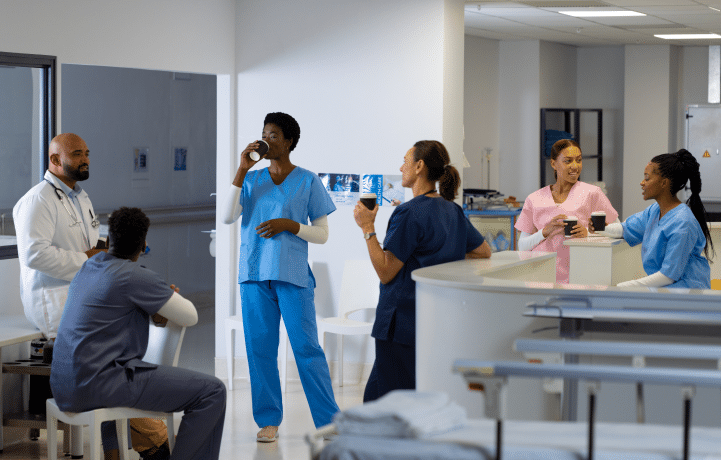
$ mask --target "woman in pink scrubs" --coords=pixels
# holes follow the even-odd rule
[[[582,238],[587,236],[591,213],[605,210],[607,223],[615,222],[619,216],[608,199],[599,187],[579,181],[582,168],[582,153],[577,142],[570,140],[559,140],[552,146],[551,166],[555,171],[556,182],[533,193],[526,198],[522,211],[515,225],[516,229],[522,232],[519,242],[519,249],[529,251],[556,252],[556,283],[568,283],[569,275],[569,248],[563,244],[564,238],[564,218],[571,216],[577,217],[579,223],[572,229],[572,238]]]

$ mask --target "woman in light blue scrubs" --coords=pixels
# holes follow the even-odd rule
[[[250,376],[254,419],[261,429],[256,437],[258,442],[274,442],[278,437],[278,427],[282,420],[282,397],[277,363],[280,318],[283,318],[315,426],[319,427],[331,423],[333,415],[339,410],[333,395],[329,370],[324,353],[319,344],[315,316],[314,296],[315,280],[308,264],[308,242],[322,244],[328,239],[327,215],[336,209],[317,174],[291,164],[289,157],[300,137],[300,127],[292,116],[278,112],[269,114],[265,117],[262,138],[270,147],[263,159],[271,160],[267,168],[249,171],[257,163],[248,156],[260,146],[258,142],[250,143],[241,154],[241,160],[223,214],[225,223],[233,223],[242,215],[239,266],[239,279],[245,340]]]
[[[656,200],[655,204],[629,218],[622,224],[610,224],[605,230],[610,236],[623,237],[632,247],[642,242],[642,259],[646,277],[621,283],[617,286],[638,286],[710,289],[709,247],[714,251],[707,223],[706,212],[700,197],[701,183],[699,164],[692,154],[684,149],[677,152],[659,155],[653,158],[646,167],[641,185],[644,200]],[[677,197],[677,193],[689,182],[691,195],[685,204]]]

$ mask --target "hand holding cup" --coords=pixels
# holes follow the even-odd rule
[[[606,215],[605,211],[595,211],[597,212],[592,212],[591,217],[590,224],[590,228],[592,232],[603,231],[605,230],[606,222]]]

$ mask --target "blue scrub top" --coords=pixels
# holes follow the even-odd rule
[[[156,313],[170,298],[173,292],[165,281],[157,274],[134,262],[101,252],[84,263],[70,284],[67,298],[54,347],[50,382],[53,394],[60,409],[77,412],[102,407],[112,407],[115,399],[127,401],[127,395],[138,389],[132,386],[134,372],[138,368],[154,368],[158,366],[141,361],[147,350],[149,330],[149,317]]]
[[[420,268],[464,259],[466,254],[479,247],[484,242],[484,238],[473,226],[457,204],[442,198],[432,198],[422,195],[396,207],[390,218],[384,244],[384,250],[389,251],[404,264],[400,271],[389,283],[380,285],[380,295],[372,335],[375,339],[386,340],[415,347],[415,282],[411,278],[412,271]]]
[[[642,242],[642,261],[645,272],[649,275],[659,272],[676,282],[666,287],[710,289],[710,268],[708,260],[703,255],[706,239],[700,225],[689,207],[682,203],[669,211],[660,219],[660,208],[657,202],[642,211],[628,218],[623,224],[623,237],[631,247]]]
[[[241,192],[240,203],[242,207],[241,234],[238,282],[275,280],[288,282],[301,287],[315,287],[315,282],[308,266],[308,243],[294,234],[285,231],[269,239],[260,237],[254,229],[263,222],[278,218],[287,218],[304,225],[318,218],[333,212],[337,209],[317,174],[296,166],[280,185],[273,184],[268,168],[252,171],[246,175]]]

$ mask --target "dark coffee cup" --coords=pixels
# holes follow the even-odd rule
[[[262,157],[266,155],[269,149],[269,145],[265,140],[260,140],[256,142],[260,145],[255,151],[250,152],[249,157],[254,161],[259,161]]]
[[[598,211],[591,214],[591,222],[595,231],[604,231],[606,224],[606,213],[603,211]]]
[[[374,209],[376,205],[377,197],[375,193],[363,193],[360,198],[361,203],[365,205],[369,210],[373,210]]]
[[[575,227],[578,223],[578,219],[574,216],[568,216],[562,221],[565,223],[564,232],[565,236],[568,237],[572,236],[572,231],[574,226]]]

